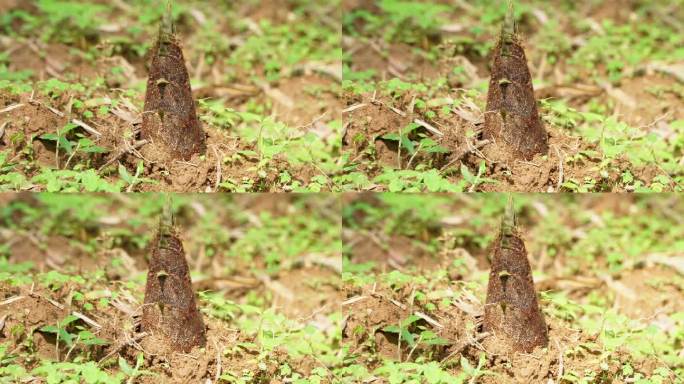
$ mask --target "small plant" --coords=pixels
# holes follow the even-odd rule
[[[74,156],[79,152],[88,154],[97,153],[103,153],[107,152],[107,149],[98,146],[89,138],[80,133],[70,134],[70,133],[79,126],[72,123],[68,123],[62,128],[57,130],[56,133],[50,133],[44,134],[39,137],[40,139],[55,142],[56,152],[56,157],[59,162],[59,154],[61,150],[69,156],[63,168],[68,168],[69,165]],[[71,135],[72,139],[68,139]]]
[[[139,353],[136,358],[136,363],[135,367],[131,367],[126,360],[121,357],[119,357],[118,361],[119,367],[124,374],[129,377],[129,382],[132,382],[133,379],[146,375],[155,375],[154,373],[147,370],[140,369],[144,363],[144,357],[143,353]]]
[[[158,182],[155,180],[143,177],[142,176],[144,169],[144,164],[142,160],[137,163],[136,170],[135,174],[131,175],[128,171],[126,167],[120,164],[118,169],[119,175],[124,182],[128,184],[127,192],[129,192],[137,185],[143,183],[148,183],[155,184]]]
[[[387,41],[398,41],[408,43],[419,43],[428,37],[437,36],[439,27],[444,23],[444,16],[449,10],[448,6],[441,4],[434,4],[430,2],[395,0],[382,0],[374,3],[382,12],[382,17],[364,9],[356,10],[345,15],[344,25],[346,34],[355,34],[355,23],[362,20],[365,24],[363,28],[366,33],[370,32],[383,35]]]
[[[96,39],[98,35],[97,27],[105,20],[99,16],[103,13],[108,10],[108,6],[97,4],[91,2],[81,3],[74,1],[52,0],[38,0],[33,3],[45,15],[44,19],[29,19],[34,22],[30,24],[30,28],[42,28],[42,36],[45,40],[54,39],[67,43],[73,43],[84,37],[91,39]]]
[[[422,133],[413,133],[421,126],[413,122],[403,129],[400,129],[398,133],[389,133],[382,136],[382,139],[394,141],[398,142],[398,158],[401,163],[402,150],[406,150],[410,158],[406,168],[411,168],[417,155],[422,152],[426,154],[447,153],[450,151],[449,150],[441,146],[431,138]],[[399,168],[403,168],[402,164],[399,164]]]
[[[86,346],[108,345],[108,341],[98,338],[91,332],[81,325],[76,325],[75,322],[79,320],[76,316],[70,315],[54,325],[47,325],[40,328],[41,332],[54,334],[56,337],[56,348],[59,350],[60,343],[70,349],[69,350],[64,358],[66,361],[75,347],[79,344]]]
[[[449,341],[442,338],[426,327],[416,323],[421,319],[418,316],[412,315],[401,321],[396,325],[385,326],[382,330],[385,332],[397,334],[400,345],[405,345],[413,349],[419,345],[431,346],[444,345],[448,345]]]

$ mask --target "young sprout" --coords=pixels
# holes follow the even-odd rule
[[[191,90],[189,77],[185,63],[182,49],[178,40],[173,20],[171,2],[169,1],[159,27],[159,35],[153,48],[143,114],[142,119],[141,136],[160,150],[154,152],[159,154],[162,160],[190,160],[193,155],[205,153],[206,147],[206,136],[202,129]]]
[[[503,148],[507,160],[532,160],[535,155],[548,153],[548,135],[544,129],[538,110],[531,78],[524,50],[517,33],[513,1],[509,0],[507,13],[501,28],[500,37],[493,54],[492,70],[488,93],[485,117],[484,136]]]
[[[170,197],[167,197],[160,216],[158,230],[155,238],[151,244],[151,255],[149,265],[143,310],[142,325],[144,330],[154,334],[162,335],[173,349],[188,353],[194,346],[204,346],[206,341],[204,324],[196,303],[183,246],[175,227],[173,211]]]
[[[539,307],[533,282],[531,268],[528,262],[524,242],[518,232],[515,212],[512,198],[510,196],[502,217],[500,230],[492,248],[492,263],[488,286],[484,320],[484,329],[490,331],[517,351],[530,352],[537,346],[545,346],[548,342],[547,328],[542,314]]]

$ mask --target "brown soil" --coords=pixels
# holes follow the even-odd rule
[[[307,375],[319,364],[314,361],[302,360],[300,365],[288,359],[286,351],[274,351],[267,366],[256,367],[255,361],[259,351],[246,345],[255,341],[224,322],[204,316],[207,330],[206,348],[195,348],[185,353],[181,353],[167,346],[165,337],[158,335],[148,335],[140,332],[139,325],[142,303],[129,296],[116,299],[118,310],[111,306],[98,310],[96,316],[89,315],[101,328],[90,327],[95,336],[107,341],[108,345],[88,349],[95,360],[122,357],[133,363],[142,351],[145,355],[145,369],[155,372],[158,376],[140,377],[139,383],[193,383],[215,378],[218,372],[240,374],[245,371],[259,372],[260,377],[268,378],[285,362],[297,372]],[[0,302],[10,298],[22,297],[13,303],[0,307],[0,319],[4,319],[4,326],[0,333],[0,342],[9,342],[11,349],[19,352],[23,347],[24,335],[29,335],[38,357],[54,360],[65,360],[69,349],[62,344],[58,349],[54,335],[39,330],[42,326],[53,325],[74,311],[82,311],[76,303],[68,304],[71,292],[80,288],[75,286],[66,287],[57,292],[42,290],[31,291],[3,286],[0,290]],[[79,320],[75,324],[88,327],[87,323]],[[241,342],[244,348],[232,348]],[[76,348],[70,355],[80,352]],[[307,323],[318,320],[310,318]]]
[[[658,74],[651,74],[623,80],[620,88],[629,96],[638,101],[635,108],[626,107],[616,101],[616,113],[626,122],[633,126],[642,127],[648,132],[666,129],[666,120],[684,120],[684,85],[675,82],[669,77]]]
[[[405,319],[415,312],[425,310],[410,302],[411,289],[407,288],[399,292],[394,292],[383,289],[376,290],[371,287],[361,290],[346,286],[347,300],[352,303],[343,306],[343,310],[346,315],[346,320],[342,333],[343,341],[350,346],[351,350],[358,353],[362,350],[374,350],[377,356],[399,360],[405,360],[410,359],[411,347],[404,342],[401,346],[396,333],[383,330],[388,326],[398,325],[398,321]],[[433,327],[433,331],[450,342],[448,347],[438,347],[433,351],[435,359],[440,360],[448,356],[451,348],[458,347],[459,341],[466,337],[466,327],[474,325],[477,320],[461,312],[448,309],[431,315],[442,327]],[[427,321],[419,320],[413,327],[418,325],[431,327]],[[417,355],[426,350],[419,347],[413,352]],[[367,361],[372,369],[378,361]]]
[[[378,46],[379,42],[369,42],[353,41],[352,44],[345,47],[345,52],[351,53],[351,70],[360,72],[374,70],[378,79],[389,79],[395,77],[406,79],[421,80],[433,79],[445,71],[448,71],[448,63],[435,63],[420,55],[410,46],[406,44],[394,44],[383,47]]]
[[[512,351],[500,334],[485,333],[486,289],[480,279],[492,266],[492,271],[502,271],[495,252],[490,264],[482,245],[455,243],[454,239],[466,228],[473,230],[473,215],[477,215],[477,204],[467,210],[457,211],[469,197],[463,194],[445,203],[444,209],[455,213],[429,225],[441,227],[425,239],[421,233],[407,239],[397,234],[379,238],[381,245],[370,239],[367,232],[382,233],[383,223],[375,229],[363,226],[364,215],[360,209],[353,218],[362,229],[346,225],[343,241],[348,252],[345,256],[357,264],[375,260],[380,265],[372,272],[383,273],[397,267],[386,263],[390,253],[404,256],[405,262],[400,268],[415,278],[398,288],[392,288],[380,278],[367,285],[359,286],[348,283],[344,286],[345,292],[343,340],[361,364],[371,370],[382,365],[384,358],[400,361],[411,361],[418,356],[443,363],[442,367],[457,365],[462,355],[476,367],[479,355],[486,353],[487,359],[483,368],[500,375],[478,377],[477,383],[538,383],[557,382],[564,373],[597,372],[602,350],[598,342],[599,335],[582,332],[552,314],[552,304],[542,298],[539,302],[548,328],[548,343],[545,348],[537,347],[525,352]],[[520,212],[520,229],[526,233],[518,235],[529,244],[530,263],[546,278],[537,280],[531,294],[538,296],[540,292],[562,292],[576,303],[592,302],[597,296],[606,299],[605,306],[646,326],[667,330],[674,330],[670,316],[684,309],[684,277],[674,269],[645,261],[617,273],[595,272],[596,259],[570,271],[565,263],[572,257],[562,252],[553,256],[547,256],[542,234],[528,224],[548,215],[567,225],[568,233],[583,232],[586,223],[575,222],[565,209],[548,211],[550,206],[561,202],[557,195],[540,195],[531,207]],[[439,324],[421,320],[408,329],[417,335],[424,326],[449,342],[440,347],[419,346],[412,354],[405,341],[400,345],[396,334],[385,329],[418,312],[426,314]],[[612,194],[597,194],[583,197],[577,208],[600,216],[609,212],[616,216],[632,214],[637,197]],[[661,364],[651,357],[634,364],[634,358],[627,350],[618,348],[612,355],[611,362],[604,372],[609,383],[627,360],[637,371],[648,375]],[[681,200],[672,195],[671,199],[652,200],[653,207],[641,208],[662,214]],[[373,193],[347,197],[347,204],[357,200],[377,210],[383,207]],[[429,241],[441,244],[433,256],[423,257],[417,249]],[[498,230],[497,223],[479,223],[477,233],[484,234]],[[508,266],[506,270],[527,276],[531,280],[530,267]],[[427,302],[437,308],[427,308],[425,299],[415,299],[417,291],[427,296]],[[463,373],[461,367],[454,367],[453,374]],[[423,276],[429,279],[427,285],[419,280]]]
[[[549,323],[549,348],[538,347],[528,353],[512,351],[496,337],[482,332],[480,328],[483,304],[476,299],[463,297],[459,305],[470,313],[454,306],[439,309],[428,314],[439,326],[420,320],[416,324],[429,329],[448,341],[447,345],[430,348],[432,359],[445,363],[450,360],[457,361],[461,355],[476,365],[480,354],[486,353],[488,357],[484,368],[496,374],[478,379],[483,383],[546,383],[548,379],[556,380],[560,372],[582,372],[586,369],[595,369],[596,361],[582,352],[571,354],[565,353],[595,341],[592,336],[570,328],[564,323],[554,320]],[[411,291],[421,287],[414,287],[395,292],[384,289],[360,289],[347,287],[348,299],[357,301],[343,307],[347,319],[343,331],[343,340],[354,353],[373,351],[376,356],[393,360],[410,361],[416,356],[427,353],[424,345],[413,350],[405,344],[400,346],[396,334],[382,330],[388,326],[397,325],[397,321],[424,309],[411,304]],[[381,359],[357,361],[371,369],[380,365]],[[455,282],[452,289],[457,290],[459,284]],[[609,367],[614,372],[620,367]]]
[[[345,121],[347,126],[343,140],[343,145],[352,155],[356,160],[369,157],[364,152],[368,146],[374,148],[376,152],[374,158],[378,166],[398,167],[398,150],[395,142],[383,139],[383,135],[394,133],[398,135],[399,129],[403,129],[411,123],[416,118],[424,118],[418,113],[407,113],[411,106],[412,98],[408,96],[396,101],[387,97],[377,98],[347,95],[347,106],[364,105],[361,107],[353,110],[345,115]],[[456,116],[450,115],[446,118],[438,118],[432,123],[445,134],[442,138],[433,138],[441,145],[454,151],[465,143],[466,122]],[[407,164],[410,157],[405,152],[402,156],[402,164]],[[448,157],[445,157],[434,166],[448,162]],[[418,156],[414,160],[414,165],[425,159]],[[425,129],[419,128],[415,133],[427,133]],[[388,107],[395,107],[400,113]],[[368,170],[371,175],[373,170]]]
[[[382,235],[375,233],[361,233],[355,232],[346,236],[344,242],[350,247],[351,260],[350,261],[354,263],[362,263],[373,262],[375,265],[374,270],[381,272],[390,271],[396,269],[400,270],[406,267],[419,267],[425,265],[434,265],[436,258],[417,242],[410,238],[405,236],[389,236],[385,239]]]
[[[322,75],[314,74],[304,75],[283,79],[273,87],[286,96],[283,101],[289,99],[293,105],[285,105],[277,99],[274,103],[274,112],[279,119],[292,127],[302,128],[308,125],[314,125],[310,128],[319,136],[325,137],[329,135],[321,121],[330,121],[334,120],[341,121],[342,102],[336,93],[337,87],[331,85],[331,79]]]
[[[164,190],[178,192],[203,192],[215,190],[220,169],[221,181],[231,180],[238,183],[251,179],[256,186],[273,186],[283,168],[288,168],[294,179],[307,183],[320,172],[314,167],[306,165],[293,169],[283,155],[276,156],[263,176],[255,174],[258,157],[232,156],[237,152],[254,150],[253,145],[243,141],[222,129],[204,123],[203,128],[207,135],[207,145],[209,149],[206,155],[195,154],[189,161],[169,161],[167,155],[149,143],[121,156],[123,151],[132,149],[132,143],[126,137],[130,134],[139,131],[140,114],[129,110],[125,118],[131,122],[124,121],[112,114],[88,122],[103,135],[99,138],[93,137],[95,144],[108,150],[109,154],[76,155],[69,164],[89,160],[95,170],[107,166],[99,171],[100,175],[111,182],[118,179],[117,162],[128,168],[130,174],[135,174],[137,163],[144,161],[145,166],[141,177],[155,180],[155,183],[147,183],[136,186],[137,190],[145,192]],[[46,107],[47,104],[59,112],[68,106],[68,96],[53,101],[38,97],[32,100],[27,97],[5,94],[0,95],[0,100],[4,100],[0,108],[17,104],[24,105],[3,115],[0,121],[8,121],[3,138],[0,142],[0,151],[11,147],[10,159],[18,160],[23,157],[34,159],[39,165],[49,167],[65,166],[69,156],[60,152],[58,162],[54,143],[38,139],[41,134],[54,133],[69,122],[70,116],[61,116]],[[307,129],[318,129],[317,134],[330,135],[329,127],[323,123],[316,125],[302,121],[302,133]],[[25,169],[26,176],[30,178],[36,174],[37,169]],[[319,113],[319,108],[306,117]],[[224,160],[231,156],[235,159],[228,162]],[[87,133],[78,127],[77,132]],[[290,119],[295,119],[291,114]]]
[[[0,307],[0,318],[4,318],[4,327],[0,336],[0,340],[9,341],[15,344],[23,342],[22,336],[27,334],[35,346],[37,355],[43,358],[57,359],[58,354],[64,355],[67,349],[63,344],[59,349],[52,334],[40,332],[40,328],[47,325],[54,325],[68,314],[67,310],[51,303],[46,297],[53,296],[48,292],[28,292],[7,286],[0,286],[0,301],[14,298],[19,300]]]
[[[674,269],[656,266],[645,268],[640,268],[622,273],[618,281],[626,286],[626,291],[622,294],[615,294],[615,305],[622,313],[633,318],[650,319],[653,324],[659,324],[663,313],[674,313],[684,311],[684,279]]]
[[[548,379],[555,380],[565,372],[577,372],[592,371],[596,369],[599,350],[594,350],[590,347],[596,341],[596,337],[571,328],[563,322],[552,318],[548,324],[548,348],[538,347],[527,353],[513,351],[496,336],[483,332],[481,327],[484,303],[471,296],[459,296],[459,281],[453,281],[450,286],[431,286],[428,291],[438,295],[441,290],[448,290],[458,305],[442,308],[429,312],[413,302],[412,295],[415,290],[425,291],[426,287],[410,286],[398,291],[393,291],[379,286],[362,288],[346,286],[347,300],[352,303],[342,306],[347,318],[343,330],[343,342],[349,346],[352,353],[361,356],[373,355],[379,358],[357,360],[372,370],[381,364],[381,358],[405,361],[410,361],[418,355],[430,354],[434,360],[445,362],[449,360],[457,361],[461,355],[476,365],[480,354],[486,353],[487,360],[484,368],[499,375],[481,377],[478,382],[491,384],[500,383],[547,383]],[[404,341],[401,346],[395,333],[382,330],[388,326],[397,325],[397,321],[417,312],[427,313],[439,326],[420,320],[410,330],[416,333],[416,326],[426,327],[448,341],[446,346],[432,347],[420,346],[413,351]],[[680,286],[674,297],[664,298],[671,293],[661,291],[655,296],[640,295],[640,301],[646,302],[660,296],[662,301],[656,300],[653,304],[666,303],[668,312],[676,302],[684,299],[684,291]],[[644,360],[635,370],[648,373],[658,366],[656,361]],[[659,269],[649,269],[639,272],[651,276],[663,276],[669,273]],[[661,309],[652,315],[652,325],[665,326],[657,315],[666,309]],[[620,363],[608,368],[607,374],[612,375],[622,368]],[[627,351],[619,350],[614,355],[619,362],[622,356],[628,357]],[[620,305],[620,312],[627,314],[631,311]]]
[[[342,294],[339,285],[339,273],[332,269],[319,266],[310,265],[285,271],[279,273],[276,280],[283,289],[282,291],[274,290],[273,305],[289,317],[306,321],[310,320],[319,321],[323,318],[319,315],[339,311],[338,303],[342,301]]]
[[[140,333],[138,328],[141,303],[136,301],[118,304],[122,309],[131,308],[135,310],[133,316],[111,309],[100,313],[93,319],[103,328],[91,329],[97,337],[106,340],[110,345],[89,350],[97,360],[109,356],[121,356],[129,361],[135,361],[138,353],[145,353],[145,369],[152,370],[160,376],[141,378],[141,383],[156,383],[161,381],[169,383],[192,383],[215,378],[220,366],[223,373],[230,372],[237,374],[247,371],[259,372],[265,378],[270,377],[283,363],[287,363],[297,372],[307,375],[319,364],[314,361],[302,360],[298,363],[288,359],[285,351],[276,350],[272,355],[267,366],[256,367],[255,361],[259,351],[245,345],[256,342],[253,338],[242,334],[234,328],[224,322],[205,317],[207,343],[205,348],[195,348],[186,353],[180,353],[166,346],[165,337],[153,334],[147,335]],[[60,345],[58,356],[55,338],[50,334],[37,330],[42,326],[54,324],[68,315],[70,311],[79,309],[74,306],[66,306],[62,310],[55,305],[62,305],[58,296],[51,292],[29,293],[22,291],[9,292],[2,288],[1,300],[20,294],[24,298],[8,306],[3,306],[0,312],[0,317],[5,319],[4,330],[0,336],[0,340],[18,346],[24,341],[20,335],[25,334],[32,335],[33,344],[38,356],[54,360],[64,359],[69,349]],[[305,321],[318,327],[329,326],[321,322],[324,317],[312,316]],[[246,346],[242,348],[232,348],[239,343]],[[76,324],[88,326],[81,322]],[[50,301],[42,297],[50,297]]]

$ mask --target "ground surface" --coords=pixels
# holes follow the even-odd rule
[[[359,1],[343,1],[344,109],[343,155],[347,189],[406,191],[663,191],[682,190],[684,183],[683,141],[684,133],[684,36],[682,29],[684,4],[681,0],[661,1],[610,1],[516,0],[516,14],[544,124],[550,136],[548,153],[527,161],[507,161],[495,143],[487,143],[481,138],[490,70],[490,56],[507,8],[504,1]]]
[[[0,351],[0,383],[34,382],[49,383],[206,383],[330,383],[343,362],[340,347],[341,302],[339,215],[339,200],[333,196],[318,195],[300,196],[274,195],[231,197],[220,196],[206,197],[173,196],[177,220],[198,301],[207,331],[207,345],[185,354],[169,351],[159,339],[141,332],[140,322],[149,253],[145,248],[154,236],[163,199],[158,196],[13,194],[0,196]]]
[[[0,163],[0,190],[65,191],[313,191],[333,189],[331,178],[337,171],[342,123],[339,4],[336,0],[326,1],[174,1],[174,15],[200,117],[207,136],[207,152],[186,162],[160,160],[149,144],[140,146],[139,133],[147,78],[148,50],[154,44],[163,7],[156,1],[143,0],[127,1],[0,0]]]
[[[549,330],[550,345],[527,354],[509,352],[491,335],[482,332],[482,317],[490,265],[488,249],[496,235],[507,196],[497,194],[444,196],[430,195],[367,194],[347,197],[343,226],[343,279],[346,295],[342,310],[344,315],[343,340],[351,365],[343,382],[446,383],[684,383],[684,353],[682,349],[684,326],[684,245],[681,241],[683,200],[679,197],[664,195],[657,197],[617,195],[550,196],[514,195],[519,224],[526,246],[542,308]]]

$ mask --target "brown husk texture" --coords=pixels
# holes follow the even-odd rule
[[[175,233],[165,235],[161,233],[154,239],[152,255],[149,266],[143,310],[142,326],[144,331],[161,334],[168,338],[171,347],[187,353],[195,346],[204,346],[206,342],[205,327],[200,312],[197,307],[182,243]]]
[[[484,330],[491,332],[498,338],[505,340],[514,350],[529,353],[533,351],[535,347],[540,346],[545,347],[548,343],[548,330],[542,312],[540,311],[524,243],[518,233],[511,235],[499,235],[493,246],[492,268],[490,272],[484,318]]]
[[[147,87],[141,133],[142,138],[150,140],[154,145],[161,146],[160,150],[168,154],[169,158],[188,160],[195,154],[204,153],[206,149],[206,136],[202,129],[197,114],[182,50],[178,41],[173,36],[170,42],[164,43],[158,41],[154,47]]]
[[[517,37],[513,37],[508,43],[501,39],[494,51],[491,77],[489,87],[485,117],[484,137],[505,146],[510,152],[513,158],[530,160],[537,154],[546,154],[548,150],[548,136],[540,119],[531,78],[524,49]]]

